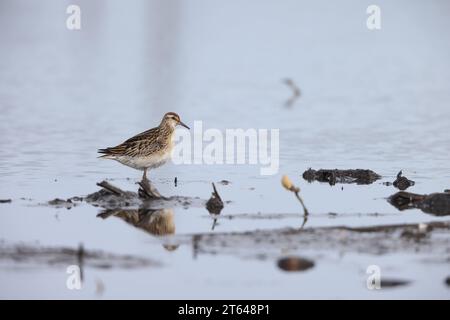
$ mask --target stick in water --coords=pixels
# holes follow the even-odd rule
[[[299,188],[294,186],[289,178],[285,175],[282,178],[282,183],[283,187],[292,192],[294,192],[297,198],[301,204],[303,208],[305,217],[306,215],[307,217],[309,213],[305,206],[303,201],[299,194],[300,190]]]

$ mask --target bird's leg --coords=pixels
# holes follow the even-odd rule
[[[147,176],[147,168],[144,168],[144,171],[142,179],[144,181],[148,181]]]

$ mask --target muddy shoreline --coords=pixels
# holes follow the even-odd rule
[[[337,253],[348,255],[352,253],[374,256],[387,256],[397,253],[413,255],[419,263],[430,263],[450,265],[450,220],[415,224],[407,224],[385,225],[354,228],[343,226],[308,228],[303,229],[291,228],[242,232],[228,232],[200,233],[167,237],[165,233],[158,234],[154,241],[159,242],[169,251],[176,250],[181,246],[191,248],[194,260],[203,255],[223,255],[255,260],[272,260],[281,269],[287,271],[301,271],[311,269],[318,265],[327,264],[326,256]],[[112,254],[106,252],[81,248],[39,246],[35,244],[16,244],[2,242],[0,246],[0,268],[8,268],[12,265],[23,266],[66,266],[72,264],[82,264],[84,268],[115,269],[154,268],[165,264],[157,258],[128,255]],[[396,286],[397,279],[385,279],[385,286]],[[290,255],[283,255],[279,248],[289,248]],[[397,285],[408,284],[408,280]]]
[[[441,253],[446,255],[446,261],[450,263],[450,220],[415,224],[384,225],[365,227],[351,227],[341,226],[310,228],[289,228],[277,230],[265,230],[245,232],[212,233],[196,234],[191,236],[198,250],[203,253],[220,252],[227,249],[241,250],[245,249],[259,251],[255,248],[275,249],[285,244],[289,244],[302,249],[313,249],[367,253],[378,255],[396,252],[416,252]]]

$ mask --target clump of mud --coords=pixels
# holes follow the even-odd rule
[[[314,170],[310,168],[303,173],[303,178],[309,182],[317,181],[320,182],[325,182],[331,185],[335,185],[336,183],[347,184],[355,183],[356,184],[370,184],[382,178],[381,176],[371,170],[363,169],[349,169],[345,170],[333,169],[326,169]]]
[[[398,188],[398,189],[403,191],[410,187],[415,185],[415,182],[411,180],[410,180],[402,175],[402,171],[400,171],[397,175],[396,179],[393,183],[394,187]]]
[[[109,190],[105,189],[100,190],[88,195],[85,199],[87,203],[105,208],[121,208],[133,206],[138,206],[142,204],[142,200],[139,198],[137,193],[129,191],[124,191],[120,194],[114,193]]]
[[[195,256],[201,253],[206,254],[214,254],[218,253],[238,255],[246,258],[259,257],[262,253],[269,258],[278,256],[280,248],[287,247],[293,252],[297,250],[312,252],[352,252],[378,255],[389,254],[397,252],[418,254],[422,252],[428,254],[433,253],[437,256],[448,254],[447,249],[450,245],[450,221],[439,221],[426,223],[372,226],[366,227],[347,227],[343,226],[296,229],[292,228],[272,230],[260,230],[244,232],[212,233],[196,234],[191,237]]]
[[[219,194],[218,193],[214,183],[212,183],[213,191],[211,197],[206,203],[206,207],[208,211],[212,214],[218,215],[224,207],[224,204]]]
[[[66,200],[58,198],[48,201],[48,205],[52,206],[56,208],[63,208],[70,209],[78,204],[78,203],[83,201],[83,198],[81,197],[71,197],[73,198],[66,199]]]
[[[57,198],[48,202],[46,204],[58,208],[65,208],[70,209],[83,201],[97,207],[101,207],[105,209],[115,210],[120,209],[144,209],[162,207],[180,206],[187,208],[193,205],[205,204],[200,198],[196,197],[195,198],[178,196],[168,197],[162,197],[159,193],[149,182],[142,181],[139,183],[140,187],[138,192],[128,191],[123,190],[105,181],[96,184],[101,187],[101,189],[84,197],[73,197],[66,200]]]

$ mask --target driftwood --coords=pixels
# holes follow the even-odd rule
[[[162,196],[157,190],[148,180],[139,182],[140,187],[138,193],[130,191],[126,191],[119,188],[106,181],[103,181],[96,184],[103,189],[89,195],[85,198],[87,202],[93,204],[93,205],[111,209],[115,208],[138,207],[144,206],[146,202],[154,200],[170,200],[167,198]]]
[[[118,196],[122,196],[126,193],[120,189],[119,188],[114,186],[106,181],[102,181],[102,182],[97,183],[97,185],[105,189]]]
[[[138,191],[138,195],[140,198],[147,199],[165,199],[151,183],[148,179],[143,179],[142,181],[138,182],[138,183],[140,187]],[[110,192],[117,196],[123,196],[127,194],[127,192],[122,190],[106,181],[102,181],[102,182],[97,183],[97,185]]]
[[[159,192],[151,183],[148,179],[143,179],[142,181],[138,182],[138,183],[140,187],[138,191],[139,198],[140,197],[146,199],[166,199],[168,198],[162,196]]]

